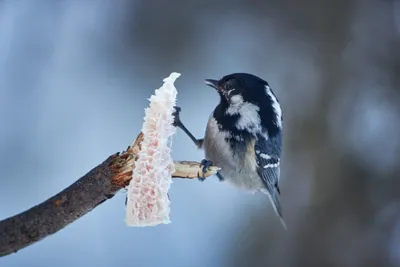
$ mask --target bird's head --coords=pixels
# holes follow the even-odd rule
[[[238,116],[241,118],[240,122],[251,122],[255,125],[260,119],[262,125],[266,128],[281,128],[282,118],[282,111],[279,102],[266,81],[254,75],[246,73],[234,73],[225,76],[218,80],[208,79],[204,80],[206,84],[216,89],[220,96],[220,104],[216,116],[219,116],[221,121],[224,120],[229,121],[229,116]],[[240,125],[235,127],[240,128]],[[247,127],[246,125],[241,128]]]
[[[221,102],[226,102],[227,106],[232,106],[239,105],[245,103],[251,103],[255,104],[262,103],[265,97],[266,91],[266,86],[268,86],[268,83],[262,79],[254,75],[246,73],[232,73],[234,74],[227,75],[221,78],[220,80],[206,79],[205,82],[208,86],[215,88],[219,94],[221,98]]]

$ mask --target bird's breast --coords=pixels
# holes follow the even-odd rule
[[[235,166],[235,161],[232,155],[233,155],[229,142],[225,139],[229,137],[229,133],[219,130],[217,121],[211,116],[208,122],[205,135],[203,144],[203,148],[205,152],[206,159],[210,160],[216,165],[222,168],[225,166],[226,168]]]
[[[243,157],[235,157],[229,142],[227,140],[229,133],[219,130],[217,121],[212,117],[210,117],[206,130],[203,144],[203,148],[205,152],[205,158],[213,162],[217,166],[221,168],[219,172],[222,176],[224,180],[229,182],[237,187],[253,192],[257,191],[264,186],[263,185],[261,180],[256,172],[256,166],[255,157],[251,157],[251,153],[254,153],[254,143],[249,143],[248,148],[250,153],[245,153]]]

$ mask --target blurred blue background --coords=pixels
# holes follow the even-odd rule
[[[187,1],[102,0],[28,1],[2,0],[0,4],[0,171],[0,220],[9,217],[43,201],[66,187],[110,155],[126,148],[139,133],[149,97],[170,73],[175,71],[183,74],[176,83],[182,120],[197,137],[202,137],[209,114],[219,100],[217,94],[202,83],[205,78],[218,78],[233,72],[250,72],[267,80],[279,98],[284,109],[285,143],[282,173],[282,203],[289,230],[285,234],[265,195],[249,195],[211,177],[204,182],[175,180],[171,188],[172,224],[146,228],[129,228],[125,226],[124,191],[58,233],[0,260],[0,267],[39,266],[207,266],[400,266],[400,0],[311,0]],[[203,156],[181,130],[172,143],[174,160],[201,160]]]

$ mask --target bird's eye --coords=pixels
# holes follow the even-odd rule
[[[225,87],[228,92],[234,89],[232,85],[230,84],[226,84],[226,86]]]

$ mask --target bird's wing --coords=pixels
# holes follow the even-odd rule
[[[280,163],[279,154],[275,153],[274,148],[273,140],[270,140],[264,137],[260,136],[256,142],[254,147],[256,156],[257,165],[257,172],[263,183],[265,187],[265,190],[263,190],[269,197],[274,209],[276,213],[279,217],[284,227],[286,228],[285,224],[282,217],[282,209],[278,198],[280,193],[279,183],[280,175]]]
[[[278,149],[280,149],[279,145],[275,145],[276,141],[268,139],[263,136],[258,136],[254,146],[256,157],[257,165],[257,172],[263,182],[265,186],[268,191],[276,190],[280,194],[279,182],[280,176],[280,161],[279,156],[280,154]]]

